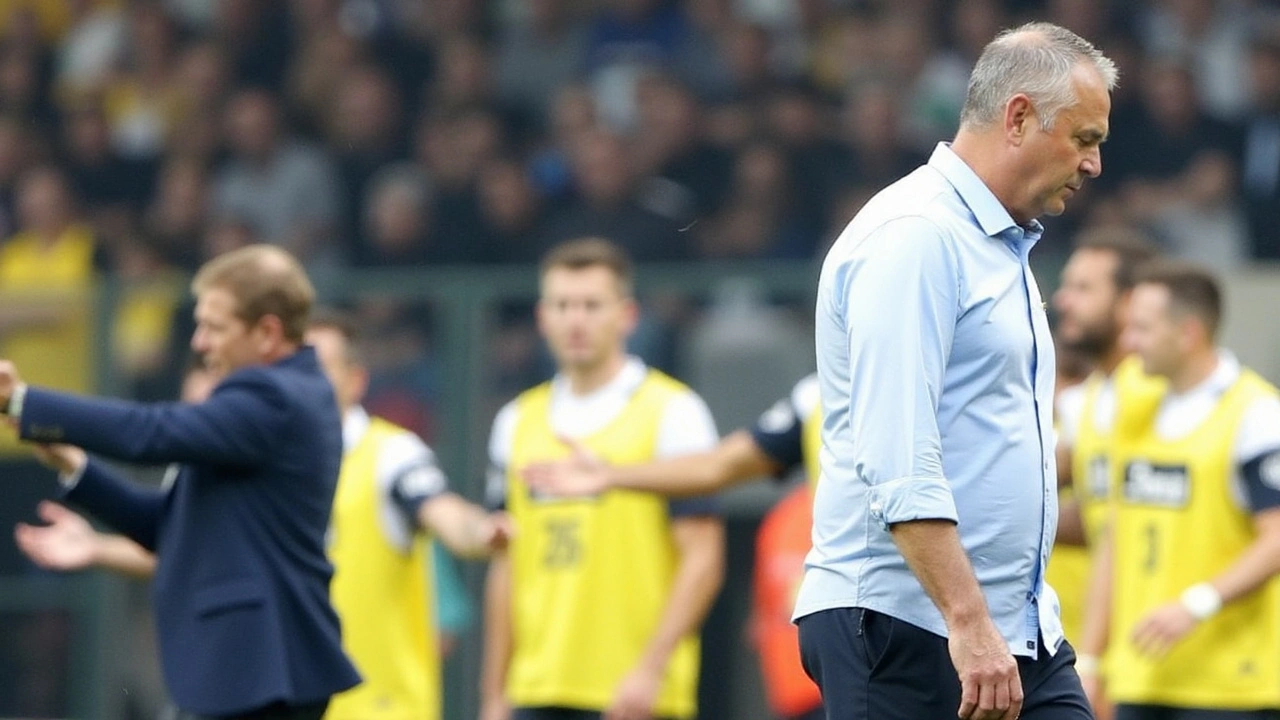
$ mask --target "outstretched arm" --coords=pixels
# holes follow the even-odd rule
[[[524,478],[531,488],[548,494],[567,495],[593,495],[608,489],[622,489],[653,492],[672,497],[687,497],[710,494],[753,478],[775,474],[779,467],[756,443],[751,434],[745,430],[738,430],[726,437],[711,450],[666,458],[642,464],[611,466],[602,461],[576,440],[561,438],[574,452],[568,460],[531,464],[524,471]]]
[[[98,532],[80,515],[57,503],[44,500],[37,508],[38,516],[48,524],[39,526],[20,523],[15,527],[15,539],[20,550],[37,565],[46,569],[66,572],[98,567],[136,578],[149,578],[154,572],[156,557],[141,546],[124,536]]]

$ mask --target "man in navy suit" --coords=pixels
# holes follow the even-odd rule
[[[0,403],[25,439],[39,443],[40,457],[59,470],[66,500],[80,505],[158,555],[152,591],[163,672],[171,696],[189,719],[319,720],[332,694],[358,684],[359,676],[341,649],[339,622],[329,602],[328,587],[332,569],[325,555],[325,536],[342,453],[341,421],[332,388],[322,373],[313,350],[302,342],[315,292],[296,259],[276,247],[251,246],[216,257],[199,270],[191,286],[196,297],[194,349],[223,380],[203,404],[143,404],[75,396],[24,384],[12,363],[0,360]],[[86,451],[127,461],[182,464],[177,480],[167,493],[131,485],[86,456]]]

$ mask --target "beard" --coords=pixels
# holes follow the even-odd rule
[[[1113,324],[1109,324],[1089,327],[1083,327],[1079,337],[1063,341],[1064,346],[1094,362],[1101,360],[1111,353],[1119,339],[1119,329]]]

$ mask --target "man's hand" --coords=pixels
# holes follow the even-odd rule
[[[572,450],[571,458],[559,461],[530,464],[523,469],[523,477],[532,490],[551,495],[576,496],[588,496],[600,493],[608,488],[607,465],[576,440],[562,436],[558,439]]]
[[[89,568],[97,564],[102,538],[83,517],[61,505],[50,501],[42,501],[37,508],[38,516],[48,524],[43,526],[36,526],[20,523],[15,527],[15,539],[19,548],[25,555],[42,568],[60,571],[75,571]]]
[[[0,360],[0,411],[7,411],[9,402],[15,389],[22,384],[22,381],[15,364],[7,360]]]
[[[79,472],[87,463],[87,453],[82,449],[75,446],[63,444],[35,444],[31,446],[37,459],[43,464],[55,470],[64,475],[69,475]]]
[[[1006,642],[989,618],[984,617],[981,621],[949,630],[949,651],[961,683],[962,693],[958,717],[962,720],[1013,720],[1019,716],[1023,701],[1023,693],[1017,663],[1009,650]]]
[[[1158,608],[1147,615],[1137,624],[1131,638],[1139,652],[1154,658],[1162,657],[1181,639],[1197,626],[1198,621],[1181,602],[1175,601]]]
[[[487,548],[491,552],[499,552],[505,550],[515,533],[514,524],[508,514],[504,512],[495,512],[488,515],[485,522],[481,523],[477,530],[478,536],[476,546]]]
[[[482,701],[479,716],[479,720],[510,720],[512,713],[509,703],[502,697],[486,698]]]
[[[661,688],[663,672],[651,669],[646,665],[640,665],[623,678],[615,692],[612,704],[603,714],[603,720],[650,720]]]

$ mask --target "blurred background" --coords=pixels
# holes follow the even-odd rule
[[[812,304],[817,264],[833,238],[871,193],[915,167],[954,132],[972,61],[998,30],[1033,18],[1062,23],[1099,45],[1121,68],[1101,178],[1086,185],[1064,216],[1052,219],[1032,258],[1047,296],[1078,233],[1124,226],[1147,233],[1171,253],[1208,264],[1229,277],[1227,344],[1274,381],[1280,372],[1280,4],[1245,0],[0,0],[0,356],[14,359],[32,382],[148,400],[174,399],[192,325],[186,279],[206,258],[250,242],[278,243],[303,258],[324,300],[358,314],[373,375],[368,409],[415,430],[435,446],[457,490],[481,496],[485,439],[496,408],[551,371],[531,321],[538,256],[553,243],[589,234],[620,242],[641,263],[639,286],[645,317],[633,350],[704,394],[723,433],[749,422],[813,367]],[[0,542],[0,717],[150,719],[162,701],[143,586],[95,573],[60,577],[35,569],[6,541]],[[754,527],[783,488],[758,484],[727,495],[730,577],[705,631],[702,718],[766,718],[745,626]],[[0,528],[33,518],[35,503],[52,493],[53,481],[7,436],[0,438]],[[479,631],[463,620],[447,667],[448,718],[474,718]],[[462,598],[478,602],[482,566],[462,566]]]

